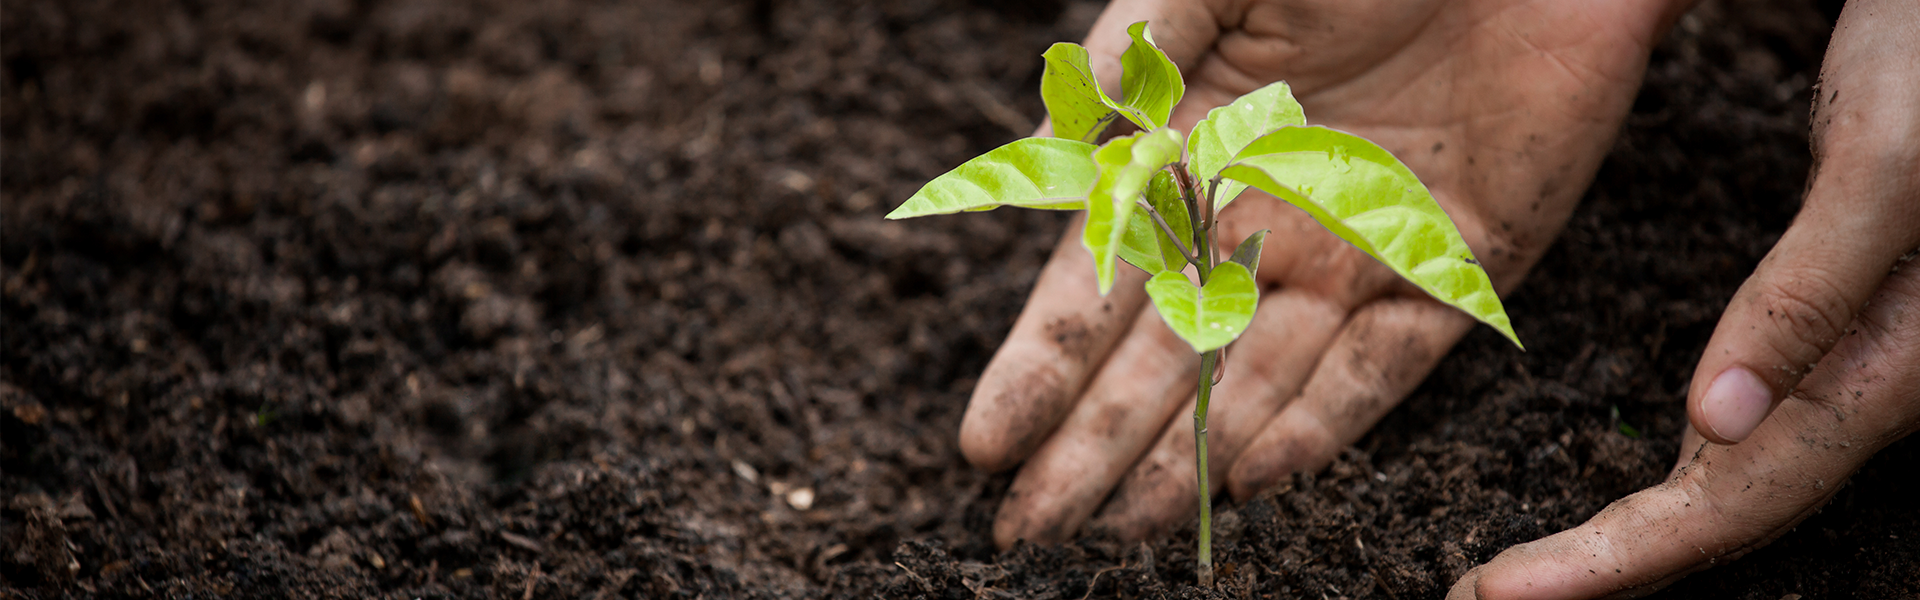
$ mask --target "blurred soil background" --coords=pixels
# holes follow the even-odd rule
[[[0,597],[793,598],[1190,597],[1192,531],[1132,546],[1093,536],[1062,547],[992,548],[989,523],[1009,479],[965,466],[954,437],[973,380],[1010,325],[1064,223],[1062,214],[1018,212],[893,224],[879,217],[928,178],[1032,128],[1042,49],[1083,35],[1099,5],[1045,0],[392,1],[19,1],[0,5],[0,577]],[[1521,354],[1484,327],[1468,337],[1415,395],[1331,467],[1221,514],[1222,598],[1438,598],[1463,570],[1509,546],[1579,523],[1614,499],[1662,479],[1675,454],[1687,379],[1726,299],[1792,219],[1805,178],[1808,94],[1838,5],[1708,1],[1660,46],[1626,129],[1579,213],[1509,308],[1531,351]],[[1876,458],[1825,510],[1768,548],[1670,588],[1664,598],[1894,598],[1920,594],[1919,444],[1909,439]]]

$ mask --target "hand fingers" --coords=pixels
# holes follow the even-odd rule
[[[1507,550],[1461,579],[1448,598],[1589,598],[1609,594],[1633,595],[1660,587],[1689,572],[1742,555],[1785,532],[1827,501],[1867,458],[1920,426],[1920,339],[1920,267],[1908,266],[1888,278],[1858,318],[1857,331],[1840,341],[1788,401],[1745,442],[1736,446],[1702,444],[1686,466],[1665,482],[1617,502],[1577,528]]]
[[[1690,426],[1684,429],[1680,446],[1680,451],[1677,456],[1676,461],[1668,476],[1670,478],[1678,474],[1680,470],[1689,465],[1702,448],[1709,443],[1706,439]]]
[[[1689,417],[1695,429],[1712,441],[1728,445],[1746,439],[1784,396],[1842,336],[1894,260],[1920,242],[1920,205],[1881,205],[1907,214],[1885,214],[1880,211],[1854,211],[1830,202],[1811,203],[1732,299],[1701,359],[1690,388]]]
[[[1732,300],[1703,355],[1689,392],[1689,419],[1705,437],[1719,443],[1737,443],[1746,438],[1823,355],[1843,336],[1854,316],[1897,258],[1920,244],[1920,148],[1920,106],[1913,91],[1920,86],[1920,69],[1909,61],[1920,52],[1920,3],[1880,1],[1877,6],[1851,3],[1840,18],[1823,74],[1815,128],[1816,174],[1802,213]]]
[[[1186,73],[1201,56],[1212,48],[1220,33],[1220,25],[1208,2],[1197,2],[1174,0],[1114,0],[1098,17],[1083,45],[1089,50],[1091,66],[1111,96],[1118,98],[1120,76],[1122,72],[1120,58],[1132,41],[1126,29],[1134,23],[1147,20],[1155,44]]]
[[[960,433],[961,451],[974,466],[991,472],[1005,469],[1028,457],[1066,415],[1091,370],[1099,365],[1137,312],[1145,297],[1141,287],[1144,277],[1136,270],[1122,268],[1108,298],[1098,296],[1091,258],[1078,242],[1083,216],[1061,240],[1007,340],[991,360],[971,398]],[[1093,26],[1086,41],[1095,74],[1110,94],[1118,94],[1122,73],[1120,58],[1131,41],[1126,28],[1134,22],[1151,20],[1156,43],[1177,64],[1189,64],[1210,48],[1219,28],[1206,6],[1168,0],[1118,0],[1109,6]],[[1051,123],[1042,123],[1035,135],[1047,135]]]
[[[1330,461],[1342,447],[1351,444],[1416,387],[1475,321],[1456,310],[1425,297],[1398,296],[1372,301],[1356,312],[1321,358],[1300,396],[1263,425],[1261,433],[1235,461],[1226,480],[1234,498],[1245,499],[1295,472],[1316,469]]]
[[[1048,542],[1073,533],[1115,488],[1116,481],[1131,472],[1107,508],[1103,523],[1125,537],[1142,537],[1191,513],[1194,486],[1192,422],[1174,409],[1192,401],[1198,359],[1149,311],[1144,311],[1121,348],[1098,372],[1069,417],[1023,468],[996,520],[996,540],[1003,545],[1020,538]],[[1259,280],[1301,282],[1264,296],[1248,334],[1228,352],[1228,376],[1216,390],[1209,451],[1215,483],[1222,482],[1235,455],[1259,433],[1260,426],[1296,394],[1353,305],[1377,294],[1394,280],[1392,273],[1322,229],[1302,212],[1274,198],[1256,196],[1235,204],[1222,224],[1229,237],[1257,222],[1274,226],[1260,266]],[[1131,355],[1128,346],[1158,356]],[[1169,361],[1179,366],[1172,368],[1156,364]],[[1141,458],[1150,443],[1155,450]]]
[[[1259,426],[1295,396],[1344,320],[1349,309],[1301,289],[1285,288],[1262,297],[1253,324],[1228,354],[1225,376],[1213,391],[1208,421],[1211,486],[1217,491],[1234,456],[1259,432]],[[1101,525],[1128,539],[1142,538],[1193,515],[1196,495],[1192,411],[1194,385],[1190,378],[1180,395],[1168,398],[1167,404],[1186,408],[1153,424],[1158,435],[1142,435],[1145,441],[1157,440],[1152,451],[1136,465],[1139,449],[1128,455],[1122,467],[1133,466],[1101,516]],[[1113,487],[1113,479],[1101,481],[1100,496]]]
[[[971,397],[960,431],[960,448],[970,463],[989,472],[1006,469],[1029,456],[1068,412],[1091,373],[1104,361],[1117,340],[1124,334],[1144,303],[1143,274],[1132,268],[1120,268],[1111,294],[1103,299],[1098,293],[1091,255],[1079,244],[1083,216],[1063,235],[1006,341],[991,359]]]
[[[1191,397],[1199,370],[1198,357],[1151,311],[1140,311],[1131,333],[1118,346],[1060,428],[1046,440],[1023,467],[1000,505],[994,528],[995,542],[1004,549],[1020,538],[1041,543],[1058,543],[1074,533],[1112,489],[1113,485],[1156,436],[1184,397]]]

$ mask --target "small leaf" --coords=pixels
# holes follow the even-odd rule
[[[1108,124],[1116,118],[1116,105],[1101,89],[1090,65],[1088,50],[1077,44],[1061,42],[1055,44],[1043,53],[1044,65],[1041,86],[1042,100],[1048,111],[1054,136],[1091,143],[1097,140]]]
[[[1211,181],[1227,163],[1249,143],[1284,126],[1301,126],[1305,124],[1302,108],[1291,94],[1287,82],[1276,82],[1242,96],[1228,105],[1212,109],[1206,118],[1195,124],[1189,138],[1189,161],[1199,182]],[[1219,185],[1214,200],[1216,210],[1225,207],[1247,187],[1245,183],[1224,179]]]
[[[1622,435],[1634,439],[1638,439],[1642,437],[1642,433],[1636,428],[1626,422],[1621,418],[1620,411],[1617,405],[1612,405],[1610,408],[1610,419],[1615,422],[1617,429]]]
[[[1234,341],[1251,323],[1258,301],[1258,290],[1250,272],[1240,264],[1229,262],[1215,268],[1205,286],[1197,288],[1183,273],[1168,271],[1155,276],[1145,285],[1145,289],[1164,322],[1199,354],[1222,347]]]
[[[1122,81],[1123,97],[1120,105],[1132,110],[1122,112],[1143,129],[1149,130],[1164,126],[1168,121],[1172,111],[1184,94],[1184,84],[1178,68],[1153,41],[1146,21],[1133,23],[1127,30],[1133,41],[1121,57],[1123,69]]]
[[[1318,126],[1314,127],[1284,127],[1250,143],[1221,171],[1222,175],[1249,184],[1300,207],[1330,231],[1365,252],[1443,303],[1449,304],[1490,325],[1523,349],[1488,277],[1450,219],[1416,175],[1384,149],[1360,137]]]
[[[1161,170],[1151,181],[1146,192],[1146,200],[1166,221],[1181,242],[1175,243],[1174,239],[1161,232],[1157,237],[1160,250],[1170,270],[1184,270],[1187,256],[1181,248],[1190,243],[1193,238],[1191,223],[1176,180],[1171,171]],[[1151,216],[1147,217],[1151,225]],[[1160,231],[1156,224],[1155,231]]]
[[[1245,267],[1248,271],[1257,275],[1264,240],[1271,231],[1267,229],[1263,229],[1251,235],[1241,242],[1231,256],[1230,262],[1239,264]]]
[[[1168,128],[1113,139],[1094,152],[1093,158],[1099,169],[1099,175],[1089,192],[1087,204],[1088,213],[1082,242],[1094,257],[1100,295],[1104,296],[1110,290],[1114,274],[1114,261],[1134,210],[1134,204],[1157,170],[1179,160],[1184,140],[1178,131]]]
[[[1633,439],[1638,439],[1642,437],[1641,433],[1638,429],[1623,421],[1618,424],[1618,430],[1624,435]]]
[[[1083,208],[1087,194],[1099,172],[1091,158],[1096,146],[1078,141],[1053,138],[1025,138],[1007,144],[974,158],[929,182],[886,217],[896,219],[970,211],[988,210],[1004,205],[1032,208],[1073,210]]]
[[[1161,229],[1149,213],[1143,210],[1135,210],[1130,218],[1118,252],[1118,257],[1152,275],[1165,270],[1183,270],[1186,264],[1185,255]],[[1177,185],[1170,171],[1163,169],[1154,174],[1145,192],[1147,202],[1167,220],[1170,228],[1190,239],[1191,233],[1184,207],[1178,196]],[[1168,212],[1169,200],[1172,206],[1178,207],[1177,216]]]
[[[1136,209],[1129,218],[1120,245],[1116,250],[1118,258],[1152,275],[1169,269],[1168,263],[1159,250],[1157,226],[1145,212]]]

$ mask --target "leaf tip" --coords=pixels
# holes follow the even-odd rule
[[[1501,333],[1519,349],[1523,352],[1527,352],[1527,349],[1510,326],[1506,327],[1500,328]]]

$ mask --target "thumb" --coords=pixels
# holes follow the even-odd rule
[[[1815,175],[1800,216],[1732,299],[1701,359],[1689,389],[1689,416],[1695,430],[1714,443],[1731,444],[1744,440],[1842,336],[1847,335],[1853,318],[1899,258],[1920,244],[1920,147],[1920,107],[1913,90],[1920,89],[1920,67],[1910,61],[1920,54],[1920,5],[1904,2],[1851,2],[1840,17],[1816,95],[1814,121]]]
[[[1732,560],[1784,534],[1825,504],[1863,463],[1890,444],[1920,429],[1920,369],[1920,328],[1911,327],[1920,311],[1920,269],[1905,266],[1887,279],[1857,320],[1859,333],[1844,339],[1778,413],[1742,444],[1689,446],[1692,460],[1663,482],[1609,505],[1579,527],[1508,549],[1461,578],[1448,596],[1449,600],[1566,599],[1605,597],[1639,597],[1688,573]]]
[[[1855,315],[1901,255],[1914,247],[1916,232],[1920,232],[1920,206],[1910,202],[1871,202],[1862,210],[1836,202],[1815,203],[1811,197],[1805,210],[1732,299],[1701,358],[1689,390],[1689,416],[1695,430],[1713,442],[1730,445],[1746,439],[1777,405],[1849,330]]]

